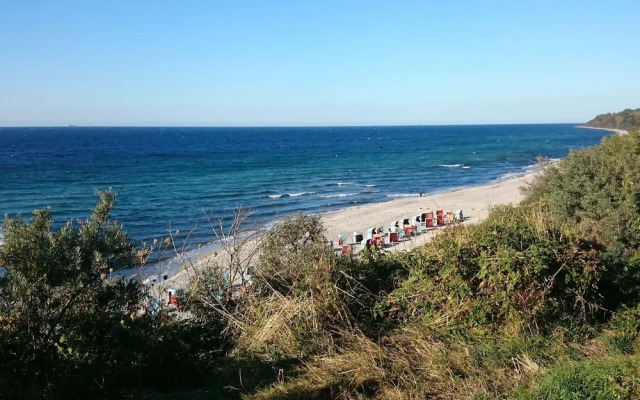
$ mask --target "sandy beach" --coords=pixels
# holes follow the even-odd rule
[[[624,135],[628,134],[628,131],[624,130],[608,128],[602,128],[592,127],[580,125],[575,127],[578,127],[576,128],[589,129],[604,130],[615,133],[617,135]]]
[[[410,197],[353,207],[335,212],[321,214],[323,224],[325,228],[327,239],[333,241],[336,248],[339,234],[346,235],[351,243],[354,231],[362,233],[368,228],[381,225],[387,229],[390,222],[414,216],[428,210],[442,209],[448,211],[463,210],[465,220],[463,224],[473,224],[483,220],[488,215],[490,208],[494,206],[520,202],[523,198],[520,188],[526,185],[537,172],[530,172],[510,179],[492,182],[484,185],[453,190],[431,195]],[[180,288],[187,287],[191,279],[198,275],[197,271],[215,263],[225,264],[226,255],[221,251],[214,256],[204,257],[192,266],[178,273],[155,287],[155,291],[164,299],[163,288]],[[423,244],[443,230],[435,228],[391,246],[385,247],[384,251],[407,251]],[[252,254],[258,244],[259,238],[250,242],[247,248]]]
[[[519,189],[534,177],[535,171],[506,180],[498,181],[479,186],[464,188],[421,197],[418,196],[349,208],[335,213],[327,213],[322,215],[322,220],[326,230],[327,238],[337,243],[339,234],[346,235],[348,239],[352,241],[353,232],[362,232],[368,228],[382,225],[387,229],[390,222],[414,216],[428,210],[442,209],[448,211],[463,210],[466,224],[479,222],[486,217],[491,206],[513,203],[517,203],[523,199]],[[391,251],[408,250],[423,244],[440,230],[434,229],[385,249]]]

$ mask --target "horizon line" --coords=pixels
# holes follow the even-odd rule
[[[222,128],[226,129],[233,128],[337,128],[360,127],[433,127],[456,126],[485,126],[508,125],[560,125],[558,124],[568,125],[575,124],[577,128],[587,122],[540,122],[518,123],[503,123],[479,123],[423,124],[375,124],[371,125],[363,124],[327,125],[84,125],[80,124],[54,125],[0,125],[0,129],[5,128]]]

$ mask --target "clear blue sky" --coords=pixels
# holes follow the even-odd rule
[[[284,125],[356,125],[581,122],[600,113],[640,107],[640,0],[440,1],[277,0],[233,1],[63,1],[0,0],[0,126],[45,125],[180,125],[187,126]]]

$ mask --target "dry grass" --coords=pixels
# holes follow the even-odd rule
[[[317,356],[305,363],[295,371],[297,378],[277,383],[267,389],[246,398],[254,400],[307,398],[348,399],[374,398],[379,399],[436,399],[451,400],[456,399],[495,398],[513,391],[516,386],[528,382],[544,370],[532,354],[523,353],[505,358],[503,362],[492,362],[478,364],[478,353],[473,344],[457,341],[443,341],[427,336],[419,326],[402,329],[376,343],[365,337],[348,333],[343,336],[343,348],[338,348],[333,356]],[[491,349],[498,352],[499,345]],[[485,355],[489,359],[493,355]]]
[[[266,360],[273,361],[279,358],[291,358],[304,357],[311,347],[315,350],[331,351],[332,345],[331,336],[324,332],[327,328],[324,322],[324,309],[318,304],[308,298],[298,297],[286,297],[275,294],[270,297],[253,302],[244,318],[243,328],[237,342],[236,350],[259,356]]]

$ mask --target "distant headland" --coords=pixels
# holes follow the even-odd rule
[[[634,110],[630,109],[626,109],[623,111],[615,113],[600,114],[593,119],[582,125],[580,127],[609,129],[614,130],[622,130],[626,131],[631,130],[640,130],[640,108]]]

